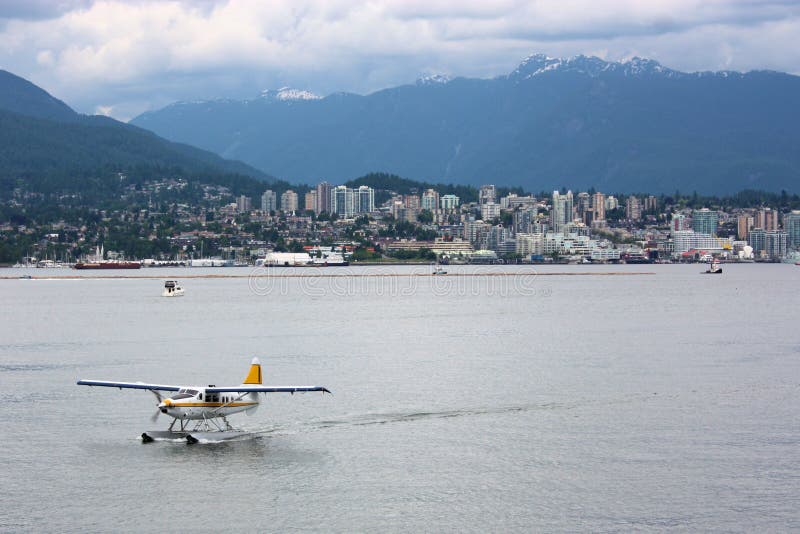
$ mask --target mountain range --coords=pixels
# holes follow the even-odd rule
[[[489,79],[436,76],[366,95],[338,93],[321,98],[309,92],[287,89],[265,92],[253,99],[180,102],[138,116],[130,122],[173,141],[190,144],[245,163],[290,181],[311,183],[324,179],[339,183],[377,170],[419,180],[474,185],[489,183],[518,186],[534,191],[564,186],[622,192],[657,192],[692,191],[724,194],[748,188],[797,191],[800,180],[800,77],[773,71],[684,73],[643,58],[614,63],[588,56],[560,59],[537,54],[526,58],[512,73]]]
[[[17,180],[26,177],[35,177],[39,184],[49,177],[51,185],[71,189],[77,176],[100,173],[112,169],[125,170],[135,167],[153,169],[179,169],[183,172],[237,175],[261,181],[271,178],[264,173],[238,161],[229,161],[211,152],[160,138],[152,132],[107,117],[82,115],[34,84],[7,71],[0,70],[0,179],[3,192],[17,186]],[[54,178],[59,184],[52,184]]]

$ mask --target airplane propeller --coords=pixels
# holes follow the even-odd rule
[[[155,390],[148,390],[150,391],[156,396],[157,400],[157,409],[155,413],[150,418],[151,422],[156,422],[156,421],[161,413],[160,408],[158,407],[163,401],[162,395],[157,391]]]

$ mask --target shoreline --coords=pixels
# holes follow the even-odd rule
[[[512,272],[456,273],[450,273],[443,275],[435,275],[431,273],[309,273],[303,273],[245,274],[189,274],[177,276],[171,275],[172,278],[193,279],[240,279],[263,278],[375,278],[400,277],[404,278],[417,277],[434,277],[438,278],[447,277],[511,277],[524,275],[529,276],[654,276],[656,272],[635,272],[615,271],[593,272],[532,272]],[[104,275],[94,276],[65,275],[43,276],[36,276],[30,275],[30,277],[8,276],[0,276],[0,280],[107,280],[122,279],[163,280],[165,276]]]

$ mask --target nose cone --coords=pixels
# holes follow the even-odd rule
[[[159,403],[158,408],[161,412],[162,413],[166,414],[169,408],[173,406],[173,400],[168,398]]]

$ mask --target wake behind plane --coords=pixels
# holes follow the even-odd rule
[[[196,443],[201,440],[227,440],[246,436],[247,432],[234,429],[227,420],[227,416],[242,412],[249,415],[257,411],[260,401],[259,393],[285,393],[316,392],[331,393],[328,389],[322,386],[262,386],[262,373],[259,358],[253,358],[248,374],[242,384],[234,386],[191,386],[156,384],[137,382],[121,382],[90,380],[78,380],[77,385],[110,387],[145,390],[152,392],[158,400],[157,409],[152,418],[154,422],[161,413],[173,418],[166,431],[147,431],[142,434],[142,440],[146,443],[158,439],[184,439],[189,443]],[[161,392],[176,392],[165,399]]]

